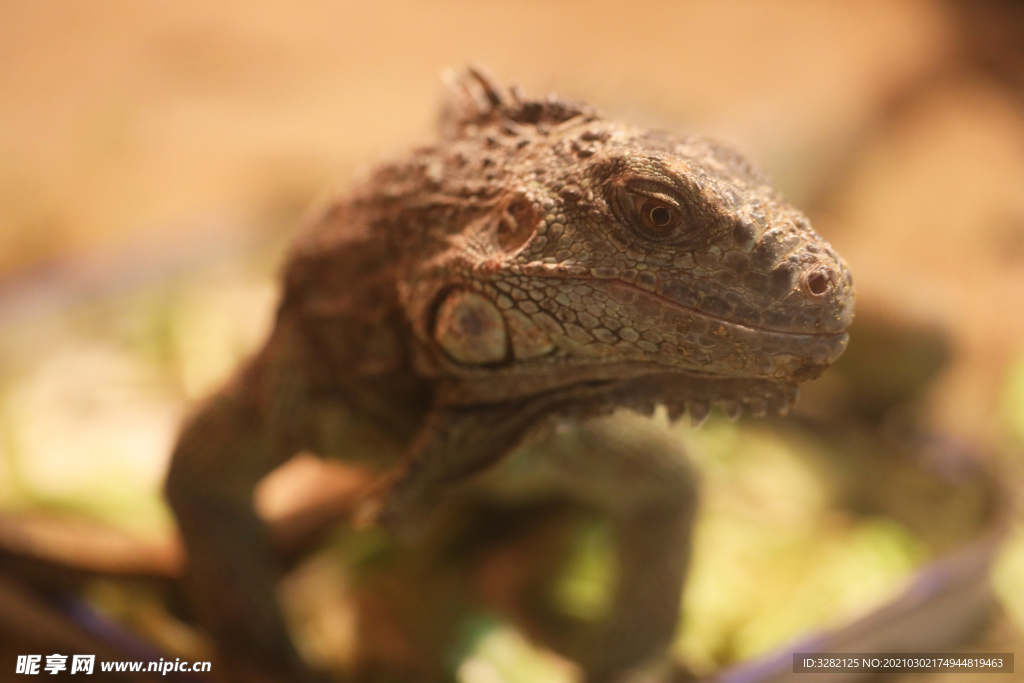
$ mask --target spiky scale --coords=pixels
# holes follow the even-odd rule
[[[710,405],[705,402],[693,402],[688,404],[692,427],[697,428],[701,427],[707,420],[711,411]]]

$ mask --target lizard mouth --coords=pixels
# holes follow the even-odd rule
[[[846,336],[845,330],[836,332],[826,332],[798,330],[760,325],[753,325],[693,307],[673,299],[660,293],[644,289],[634,284],[618,279],[611,279],[593,278],[590,282],[600,282],[607,286],[609,294],[616,300],[627,305],[636,304],[636,298],[653,300],[673,309],[708,320],[758,333],[767,333],[799,337],[803,336],[826,339]],[[634,297],[634,301],[628,301],[629,297]]]
[[[696,362],[699,367],[714,372],[715,367],[730,368],[736,376],[765,377],[800,380],[816,376],[843,353],[849,340],[846,332],[812,332],[756,327],[690,307],[659,294],[619,280],[603,280],[605,292],[622,309],[629,311],[631,316],[666,332],[665,336],[675,341],[682,356]]]

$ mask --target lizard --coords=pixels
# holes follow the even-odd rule
[[[301,451],[368,465],[381,473],[356,521],[378,525],[412,544],[440,506],[552,419],[579,426],[579,443],[595,453],[561,478],[582,497],[593,480],[611,479],[602,498],[615,518],[618,572],[611,614],[573,655],[591,683],[614,680],[661,655],[676,629],[696,493],[692,475],[658,446],[633,451],[589,426],[618,408],[646,414],[663,404],[673,421],[686,413],[699,425],[716,404],[730,416],[784,412],[796,399],[798,383],[817,377],[845,350],[855,297],[852,277],[844,261],[753,164],[726,144],[698,136],[679,136],[603,118],[592,106],[555,97],[529,99],[517,86],[505,87],[477,66],[446,78],[449,91],[437,141],[377,167],[300,233],[287,256],[276,320],[265,343],[222,389],[202,404],[184,424],[174,448],[165,486],[188,555],[186,579],[198,618],[210,633],[232,681],[314,681],[292,644],[273,593],[279,570],[266,531],[253,510],[253,491],[262,478]]]

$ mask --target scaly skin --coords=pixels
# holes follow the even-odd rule
[[[629,456],[621,444],[608,445],[586,421],[622,406],[646,413],[662,402],[674,418],[688,409],[695,423],[704,419],[715,401],[733,416],[746,404],[755,415],[789,407],[798,382],[818,376],[844,350],[853,307],[852,279],[839,256],[745,159],[720,144],[699,138],[679,138],[603,119],[591,108],[556,100],[528,100],[471,69],[453,81],[440,142],[378,169],[299,240],[290,257],[276,326],[263,350],[183,428],[166,486],[189,552],[190,580],[197,608],[237,681],[304,680],[307,676],[288,640],[272,591],[277,568],[251,504],[252,489],[263,476],[300,450],[373,463],[387,472],[361,515],[409,538],[461,483],[497,462],[540,422],[557,415],[580,424],[578,441],[594,452],[593,462],[561,478],[568,493],[584,498]],[[670,454],[671,448],[652,447],[646,460],[621,479],[624,490],[596,496],[620,531],[620,576],[613,610],[605,625],[572,651],[592,681],[611,680],[657,655],[671,639],[683,580],[694,497],[692,480]],[[374,431],[377,446],[363,449],[353,430]]]

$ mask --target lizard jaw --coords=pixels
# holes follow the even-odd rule
[[[561,367],[558,373],[549,371],[527,374],[492,369],[488,372],[483,370],[443,382],[437,395],[440,405],[465,407],[502,401],[518,401],[557,394],[574,396],[574,403],[581,405],[592,403],[606,409],[621,407],[646,415],[652,415],[658,405],[664,405],[672,421],[689,411],[693,423],[702,423],[714,405],[718,405],[728,417],[736,420],[745,409],[758,418],[774,411],[784,416],[799,396],[795,381],[745,377],[720,377],[704,373],[687,372],[647,362],[619,364],[599,367],[585,365]],[[502,386],[502,396],[495,397],[495,386]]]

